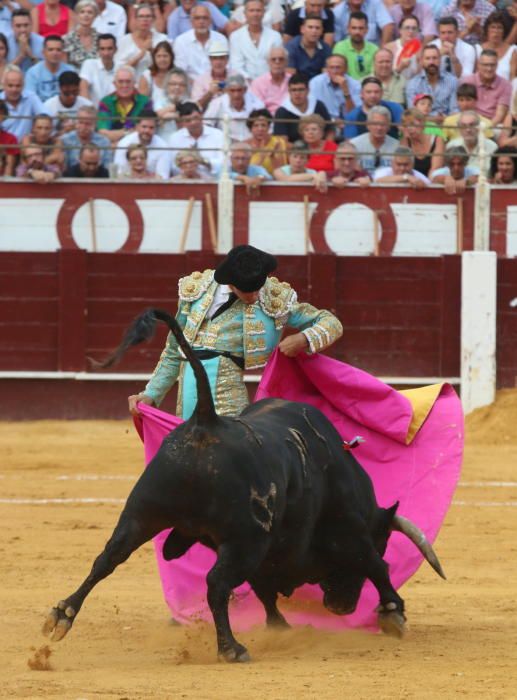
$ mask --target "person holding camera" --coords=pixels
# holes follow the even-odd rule
[[[192,100],[198,103],[201,108],[204,111],[213,98],[221,96],[231,73],[228,69],[229,57],[229,51],[227,43],[213,42],[208,51],[208,56],[210,64],[210,70],[203,74],[195,77],[192,88]]]

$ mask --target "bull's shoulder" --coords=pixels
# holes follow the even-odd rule
[[[275,318],[288,315],[292,309],[297,300],[297,295],[294,289],[286,282],[281,282],[275,277],[268,277],[259,294],[259,302],[262,309],[266,315]]]
[[[210,269],[206,269],[202,272],[196,271],[187,276],[180,279],[178,285],[179,300],[190,302],[195,301],[201,297],[206,291],[212,282],[214,277],[214,270]]]

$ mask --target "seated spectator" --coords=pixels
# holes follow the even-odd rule
[[[422,51],[421,61],[422,71],[408,81],[406,92],[408,105],[414,104],[415,96],[419,94],[433,95],[432,110],[428,119],[441,124],[445,116],[457,111],[456,92],[458,81],[451,73],[442,73],[440,69],[441,59],[440,51],[437,46],[427,45]]]
[[[101,153],[98,147],[93,144],[86,144],[81,147],[80,154],[78,162],[66,169],[63,176],[67,178],[109,178],[109,171],[101,164]]]
[[[179,35],[174,42],[175,65],[185,71],[191,80],[207,72],[210,68],[209,51],[212,45],[216,44],[228,47],[228,41],[224,35],[211,29],[211,17],[209,8],[203,5],[197,5],[191,11],[191,19],[193,28]]]
[[[472,111],[466,111],[461,113],[458,121],[459,132],[459,136],[449,142],[448,147],[463,146],[469,157],[467,165],[475,168],[481,171],[481,164],[479,154],[482,141],[485,153],[487,157],[485,175],[488,175],[490,164],[490,158],[497,149],[497,144],[493,141],[485,137],[481,137],[479,132],[480,118],[476,112]]]
[[[365,133],[367,129],[366,124],[368,112],[374,107],[382,105],[389,111],[391,124],[389,134],[394,138],[398,138],[399,132],[396,125],[400,123],[403,111],[401,106],[396,103],[383,100],[382,85],[378,79],[373,77],[368,77],[363,80],[361,84],[361,98],[362,102],[360,106],[355,108],[344,116],[345,122],[344,137],[349,139]]]
[[[212,27],[218,31],[227,33],[227,28],[230,24],[228,18],[211,2],[199,2],[196,0],[180,0],[177,8],[172,11],[168,17],[167,22],[167,34],[170,40],[174,40],[181,34],[191,29],[192,27],[190,16],[192,9],[199,4],[206,6],[210,12],[212,20]]]
[[[2,171],[2,176],[10,176],[14,175],[15,164],[19,155],[18,141],[15,135],[3,129],[2,124],[6,119],[9,113],[7,105],[4,100],[0,100],[0,155],[3,164]]]
[[[41,184],[52,182],[58,178],[61,171],[58,165],[46,163],[44,157],[44,152],[41,146],[34,144],[29,144],[22,149],[21,163],[16,170],[16,176],[21,178],[30,179]]]
[[[190,101],[188,77],[184,71],[175,67],[168,75],[164,86],[165,92],[164,98],[158,100],[155,106],[156,111],[160,120],[160,124],[158,135],[168,143],[170,136],[178,130],[177,122],[179,118],[178,106],[182,104]]]
[[[502,147],[510,147],[517,148],[517,90],[513,95],[511,108],[508,112],[503,123],[503,126],[499,140],[499,145]],[[485,135],[489,136],[490,135],[485,132]]]
[[[99,104],[99,113],[98,128],[100,133],[108,138],[114,144],[135,127],[138,118],[143,110],[147,108],[152,108],[152,103],[148,97],[137,92],[135,88],[135,71],[130,67],[121,67],[115,71],[114,83],[115,87],[114,92],[102,98]]]
[[[127,20],[126,13],[121,5],[111,0],[96,0],[99,11],[99,13],[94,22],[93,26],[100,35],[109,34],[114,37],[116,41],[120,39],[126,34]]]
[[[150,68],[144,71],[138,82],[138,92],[151,98],[154,106],[165,101],[166,97],[165,88],[170,72],[174,67],[174,54],[168,41],[164,41],[157,44],[151,51],[152,62]]]
[[[325,122],[321,116],[315,114],[302,117],[299,121],[298,128],[301,139],[305,142],[309,150],[310,156],[306,167],[318,171],[331,172],[334,168],[334,154],[337,149],[336,142],[329,140],[325,140],[324,136],[325,132]]]
[[[52,36],[57,36],[62,37],[73,29],[74,21],[74,16],[72,11],[65,5],[60,3],[59,0],[45,0],[36,6],[31,11],[33,31],[37,34],[45,38]]]
[[[441,17],[454,17],[457,21],[460,33],[460,38],[472,45],[482,42],[483,25],[486,19],[493,11],[493,5],[486,0],[452,0],[451,4],[443,8],[441,12]]]
[[[158,32],[162,33],[166,33],[167,29],[167,19],[176,6],[176,3],[162,2],[159,0],[136,0],[135,2],[127,7],[128,17],[127,16],[129,31],[135,30],[136,24],[135,11],[139,4],[149,4],[153,11],[154,18],[152,27]]]
[[[479,60],[481,53],[487,49],[493,50],[496,52],[498,59],[496,74],[506,80],[511,80],[517,76],[517,46],[513,43],[508,42],[508,36],[510,32],[506,29],[503,13],[497,11],[491,13],[485,21],[483,28],[483,42],[475,46],[476,55]]]
[[[74,118],[77,114],[77,110],[81,107],[86,106],[91,106],[91,101],[78,95],[79,91],[80,79],[76,72],[66,71],[59,76],[59,94],[45,101],[43,107],[43,111],[54,119],[54,129],[57,134],[61,134],[65,132],[72,131],[75,127],[75,123]]]
[[[283,0],[265,0],[265,11],[263,19],[263,25],[276,31],[281,32],[284,23],[285,15]],[[245,6],[242,0],[237,0],[232,11],[230,16],[233,24],[231,31],[241,27],[246,23],[245,12],[244,13]],[[237,6],[237,2],[243,3]],[[231,32],[227,29],[227,35]],[[222,7],[227,7],[227,4]]]
[[[70,169],[79,162],[80,150],[83,146],[94,144],[99,150],[101,155],[101,163],[107,169],[112,160],[112,153],[111,142],[106,137],[96,133],[97,111],[93,106],[83,106],[78,108],[75,123],[75,130],[69,132],[61,136],[61,143],[63,147],[66,169]]]
[[[213,176],[209,175],[210,165],[206,163],[197,151],[186,150],[180,152],[176,155],[175,164],[178,174],[171,178],[172,181],[195,180],[211,180]]]
[[[334,44],[334,16],[333,11],[326,6],[325,0],[305,0],[303,5],[290,10],[285,20],[283,40],[287,43],[294,38],[301,35],[301,29],[304,19],[309,15],[321,18],[323,25],[323,31],[322,40],[326,45],[331,46]]]
[[[370,77],[375,77],[381,82],[383,93],[383,98],[387,101],[396,103],[402,106],[406,104],[406,95],[405,91],[406,85],[406,79],[399,73],[393,70],[394,57],[392,52],[385,48],[378,50],[374,57],[374,62],[373,73]]]
[[[382,167],[375,170],[373,174],[373,179],[376,184],[399,184],[408,186],[414,189],[422,189],[426,187],[430,184],[430,180],[424,175],[414,168],[414,158],[411,149],[404,146],[399,146],[395,151],[392,159],[391,166]]]
[[[240,75],[232,75],[227,79],[225,91],[223,95],[212,100],[205,113],[205,120],[210,126],[222,129],[223,125],[223,117],[227,115],[230,117],[229,132],[232,140],[243,141],[251,136],[246,121],[252,111],[264,107],[263,103],[248,90],[244,77]]]
[[[8,57],[8,43],[7,38],[4,34],[0,33],[0,81],[2,80],[3,76],[8,64],[7,55]]]
[[[156,174],[151,172],[147,166],[147,150],[145,146],[138,144],[133,144],[128,147],[126,154],[127,161],[129,165],[129,169],[120,176],[124,179],[159,180],[161,178]]]
[[[309,80],[320,74],[324,67],[327,59],[332,53],[331,48],[324,42],[321,39],[323,35],[323,20],[318,15],[308,15],[303,19],[300,31],[300,35],[295,37],[289,41],[286,47],[288,54],[288,70],[293,73],[300,73],[307,76]]]
[[[156,135],[156,128],[157,116],[152,110],[145,110],[140,114],[135,131],[129,134],[120,140],[117,145],[114,158],[114,163],[117,169],[117,173],[125,174],[129,168],[126,152],[131,145],[139,144],[145,147],[147,155],[147,169],[151,174],[156,174],[162,179],[169,179],[171,168],[170,154],[167,148],[167,144],[163,139]]]
[[[442,138],[434,134],[425,134],[426,117],[418,110],[413,108],[405,111],[402,118],[402,132],[401,145],[410,149],[414,156],[414,162],[412,167],[423,175],[427,177],[431,171],[434,171],[443,165],[444,142]]]
[[[502,124],[509,108],[512,90],[511,83],[497,75],[498,55],[494,50],[487,49],[482,51],[478,60],[476,73],[461,80],[465,84],[473,85],[477,88],[478,102],[477,112],[490,120],[494,126]]]
[[[359,82],[347,75],[347,60],[343,55],[335,54],[327,58],[324,72],[312,78],[309,84],[310,95],[325,104],[333,120],[343,119],[345,114],[361,104],[361,86]]]
[[[453,17],[442,17],[438,22],[438,30],[439,38],[432,42],[432,45],[436,45],[440,50],[441,60],[440,71],[445,72],[452,73],[455,77],[460,78],[474,73],[476,58],[476,52],[473,46],[462,40],[459,36],[459,30],[457,20]]]
[[[517,177],[517,149],[509,146],[499,148],[492,158],[490,172],[490,181],[494,184],[506,185],[515,184]]]
[[[130,33],[123,36],[118,43],[118,48],[115,57],[115,62],[116,66],[129,66],[135,70],[137,80],[152,64],[151,51],[159,42],[167,41],[167,35],[158,32],[151,27],[154,19],[153,9],[148,4],[140,4],[135,10],[135,29]]]
[[[505,29],[508,33],[506,40],[510,45],[517,43],[517,0],[509,0],[501,11]],[[501,2],[497,4],[500,6]]]
[[[250,89],[252,93],[262,101],[270,112],[274,114],[288,96],[288,86],[290,75],[286,70],[288,54],[284,47],[276,47],[271,48],[268,56],[268,61],[269,71],[251,81]]]
[[[400,34],[397,30],[400,26],[401,20],[410,16],[416,17],[418,21],[421,33],[420,37],[424,45],[432,41],[437,35],[437,30],[431,7],[429,4],[415,0],[399,0],[397,3],[393,4],[388,8],[394,23],[394,35],[396,39]]]
[[[77,19],[77,24],[74,29],[64,36],[64,41],[63,50],[67,57],[67,62],[79,69],[85,60],[97,58],[98,54],[98,40],[99,34],[93,26],[94,21],[99,12],[95,0],[79,0],[75,6],[75,11]]]
[[[283,182],[305,183],[312,184],[319,192],[327,192],[327,177],[324,171],[319,172],[306,166],[309,158],[309,149],[306,143],[300,140],[293,144],[288,156],[288,164],[275,169],[273,173],[275,180]]]
[[[223,158],[224,138],[222,131],[204,124],[201,111],[198,105],[192,102],[186,102],[178,106],[178,110],[181,128],[169,138],[169,145],[172,150],[172,163],[175,164],[176,152],[180,151],[197,149],[204,160],[209,163],[212,174],[217,174],[221,166]],[[173,169],[177,170],[173,164]]]
[[[11,19],[11,34],[7,36],[8,48],[8,62],[21,68],[24,73],[33,65],[43,58],[43,37],[33,32],[31,18],[29,11],[25,9],[17,9],[13,11]]]
[[[272,175],[274,170],[286,164],[287,162],[286,142],[281,137],[272,135],[270,132],[272,116],[268,109],[256,109],[251,112],[247,121],[247,126],[251,136],[246,142],[251,146],[253,153],[251,160],[251,165],[259,165],[264,168]]]
[[[116,50],[116,40],[114,36],[110,34],[100,34],[98,38],[98,58],[90,59],[86,60],[81,67],[80,74],[81,81],[80,86],[80,95],[85,98],[90,99],[94,106],[98,107],[100,100],[106,95],[110,94],[114,89],[114,81],[115,69],[114,58]]]
[[[334,170],[328,174],[331,183],[339,189],[351,184],[362,186],[367,186],[371,184],[371,179],[367,171],[361,169],[358,159],[357,148],[350,142],[343,142],[338,147],[334,157]]]
[[[330,121],[330,115],[325,105],[320,101],[309,95],[308,80],[306,77],[300,74],[295,74],[289,79],[288,90],[288,97],[274,115],[274,134],[283,137],[292,143],[299,139],[298,128],[298,122],[300,118],[307,115],[318,114],[326,121]]]
[[[57,166],[60,173],[64,167],[64,155],[61,146],[61,142],[53,134],[53,123],[51,118],[46,114],[40,114],[35,117],[32,123],[31,132],[23,137],[20,142],[22,149],[28,146],[38,146],[42,148],[45,165]]]
[[[433,109],[433,95],[421,93],[414,96],[413,107],[425,117],[425,123],[424,134],[439,136],[443,139],[443,133],[441,128],[434,122],[430,120],[430,116]]]
[[[19,6],[10,0],[8,2],[2,3],[0,6],[0,31],[5,37],[9,34],[11,22],[12,12]]]
[[[353,138],[351,142],[356,148],[359,155],[359,160],[361,168],[371,174],[378,168],[390,166],[393,153],[399,145],[398,141],[388,135],[391,117],[390,111],[385,107],[381,105],[370,108],[367,117],[367,132]]]
[[[444,140],[448,141],[459,136],[458,121],[462,112],[469,110],[477,112],[477,90],[475,85],[467,84],[460,84],[457,90],[457,102],[459,111],[446,117],[443,122],[442,131]],[[488,138],[493,138],[493,131],[491,121],[485,117],[479,115],[480,119],[485,125],[485,136]]]
[[[262,25],[265,10],[263,0],[245,0],[245,9],[246,25],[235,31],[230,35],[230,66],[233,71],[243,76],[246,80],[251,81],[267,72],[268,68],[267,62],[270,50],[274,46],[282,46],[282,36],[277,32]]]
[[[251,158],[252,154],[250,145],[246,143],[236,143],[231,147],[230,164],[230,178],[245,185],[248,195],[259,193],[261,184],[266,181],[272,180],[271,176],[265,169],[260,166],[251,164]]]
[[[11,65],[4,71],[3,82],[3,90],[0,94],[0,99],[4,100],[7,106],[9,117],[3,124],[4,129],[15,135],[19,142],[24,135],[31,132],[32,118],[43,111],[43,104],[37,95],[24,89],[24,74],[18,66]]]
[[[75,71],[74,67],[61,61],[63,50],[63,38],[49,34],[44,40],[43,53],[43,59],[30,68],[27,72],[25,78],[25,88],[30,91],[34,92],[43,102],[58,94],[59,90],[59,76],[66,71]]]
[[[445,166],[432,173],[431,174],[431,180],[433,184],[443,184],[446,193],[452,195],[460,195],[464,193],[467,186],[476,184],[479,176],[479,170],[467,165],[469,158],[468,154],[463,146],[455,146],[447,149],[445,153]]]
[[[365,34],[365,39],[377,46],[383,46],[393,39],[394,25],[393,20],[384,3],[380,0],[344,0],[335,5],[334,9],[335,25],[335,33],[334,40],[338,42],[347,37],[347,29],[350,36],[350,19],[353,14],[361,13],[365,15],[367,22],[367,31]]]
[[[191,96],[193,101],[197,102],[203,111],[208,105],[214,97],[218,97],[222,95],[228,78],[230,74],[228,69],[229,57],[229,51],[226,45],[215,42],[209,47],[208,56],[210,64],[209,70],[203,74],[196,76],[193,82]]]
[[[343,55],[347,59],[349,75],[353,78],[360,81],[372,73],[374,57],[378,49],[376,44],[366,41],[365,38],[368,32],[368,18],[364,12],[352,12],[349,17],[347,31],[348,37],[336,43],[333,49],[333,53]]]
[[[420,25],[418,19],[413,14],[402,18],[399,24],[400,37],[394,41],[387,44],[385,48],[392,52],[394,59],[394,65],[398,73],[408,80],[418,73],[420,68],[419,62],[422,44],[418,38],[420,31]],[[416,41],[418,48],[414,53],[411,47]],[[408,51],[408,46],[412,55],[406,55]]]

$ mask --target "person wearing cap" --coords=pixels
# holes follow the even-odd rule
[[[228,78],[231,73],[228,68],[229,60],[229,51],[228,46],[220,42],[212,42],[208,50],[209,69],[204,73],[195,77],[192,85],[191,96],[192,100],[198,103],[204,111],[214,97],[222,96]]]
[[[419,93],[413,98],[413,107],[427,118],[428,118],[431,113],[433,104],[433,97],[431,94]],[[443,138],[443,130],[432,121],[426,120],[424,130],[425,135],[426,134],[437,136]]]
[[[209,50],[211,46],[215,44],[228,49],[228,41],[224,35],[210,28],[211,22],[210,10],[205,6],[200,4],[192,8],[190,15],[193,28],[179,35],[174,42],[175,66],[183,69],[191,79],[210,70]]]
[[[249,91],[244,77],[240,75],[232,75],[227,80],[223,95],[212,100],[204,115],[207,124],[213,127],[222,129],[224,116],[228,115],[230,119],[229,126],[229,133],[232,140],[237,141],[243,141],[250,138],[251,134],[246,123],[250,113],[254,110],[263,108],[264,104]]]
[[[179,280],[179,306],[176,318],[186,338],[207,370],[216,410],[220,415],[237,416],[248,405],[249,399],[243,376],[244,370],[263,368],[276,347],[287,356],[292,357],[302,352],[315,353],[327,348],[342,335],[342,326],[338,319],[328,311],[298,301],[296,293],[289,284],[269,275],[277,268],[277,261],[273,256],[252,246],[242,244],[232,249],[217,268],[193,273]],[[138,413],[137,403],[159,406],[174,383],[179,382],[177,409],[177,415],[187,420],[193,412],[197,398],[195,380],[190,364],[183,362],[176,340],[170,332],[160,359],[144,391],[128,398],[130,412],[134,415]],[[298,332],[280,340],[285,326],[296,328]]]

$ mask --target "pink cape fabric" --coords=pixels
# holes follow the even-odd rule
[[[452,387],[444,385],[419,431],[410,444],[406,446],[406,438],[413,413],[410,401],[403,395],[365,372],[322,355],[303,355],[288,359],[276,350],[266,367],[255,398],[277,397],[310,403],[320,409],[332,422],[346,441],[360,434],[366,441],[354,449],[354,455],[372,478],[379,506],[387,507],[400,500],[399,513],[415,522],[433,543],[449,507],[460,473],[463,448],[463,416],[460,402]],[[169,531],[158,534],[154,541],[164,596],[174,618],[182,622],[212,618],[206,602],[206,574],[216,561],[214,552],[198,544],[179,560],[167,563],[161,556],[162,545]],[[297,590],[289,600],[279,599],[280,608],[291,624],[307,624],[326,629],[361,627],[376,629],[375,607],[378,603],[378,593],[367,580],[356,610],[351,616],[338,617],[323,609],[321,588],[307,584]],[[391,581],[397,589],[419,568],[423,558],[418,549],[401,533],[392,533],[384,559],[389,563]],[[183,420],[140,403],[141,418],[135,420],[136,427],[144,442],[146,464],[153,458],[165,436]],[[236,590],[230,607],[231,625],[240,630],[265,621],[263,607],[245,583]]]

